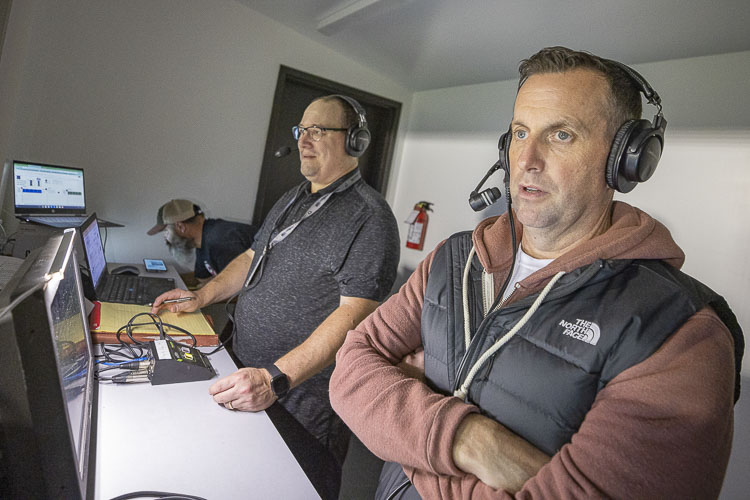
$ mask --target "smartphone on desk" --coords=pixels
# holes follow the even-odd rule
[[[147,272],[166,272],[167,268],[163,260],[159,259],[144,259],[145,268]]]

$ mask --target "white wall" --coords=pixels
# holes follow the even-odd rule
[[[355,61],[347,59],[232,0],[67,0],[27,0],[14,2],[0,66],[0,158],[18,158],[85,168],[89,206],[105,219],[126,224],[125,228],[109,231],[108,260],[134,262],[145,256],[168,257],[161,237],[147,237],[144,232],[154,223],[157,207],[175,196],[196,200],[211,216],[242,220],[251,219],[279,65],[286,65],[402,102],[404,116],[408,116],[411,93]],[[2,218],[12,227],[9,199]],[[399,174],[397,160],[392,170],[392,180]],[[395,159],[401,154],[398,140]]]
[[[750,105],[746,95],[750,78],[750,51],[723,55],[670,61],[635,66],[661,95],[668,124],[664,154],[654,177],[627,195],[617,197],[642,208],[666,224],[687,255],[684,269],[725,296],[733,307],[742,326],[750,329],[750,311],[746,306],[746,296],[750,289],[750,267],[746,254],[750,246],[750,232],[746,220],[750,213]],[[485,214],[477,215],[467,205],[468,194],[497,158],[497,139],[511,121],[516,81],[505,81],[415,93],[403,152],[401,173],[393,206],[398,218],[405,219],[415,202],[424,199],[435,203],[424,251],[403,250],[402,265],[411,268],[437,243],[454,232],[472,228]],[[502,187],[502,173],[497,173],[489,184]],[[644,117],[652,119],[656,107],[644,106]],[[750,375],[750,362],[746,361],[744,375]],[[402,240],[405,236],[406,225],[402,225]]]

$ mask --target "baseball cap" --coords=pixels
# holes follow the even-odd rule
[[[202,213],[200,207],[189,200],[179,199],[174,199],[161,206],[158,210],[156,224],[151,229],[147,231],[147,235],[154,235],[164,230],[166,225],[184,221]]]

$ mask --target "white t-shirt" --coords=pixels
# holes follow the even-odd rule
[[[516,257],[513,273],[503,294],[503,301],[512,293],[515,288],[515,284],[521,281],[538,270],[544,267],[555,259],[539,259],[531,257],[523,251],[520,244],[518,250]]]

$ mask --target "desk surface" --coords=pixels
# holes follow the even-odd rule
[[[251,498],[313,499],[320,498],[264,411],[256,413],[230,411],[216,404],[208,393],[208,388],[217,378],[208,381],[152,386],[148,383],[124,385],[99,384],[96,455],[95,499],[108,499],[129,492],[152,490],[195,495],[210,499]],[[231,373],[237,368],[225,350],[211,356],[211,361],[220,378]]]
[[[148,383],[119,385],[99,384],[94,495],[96,499],[109,499],[126,493],[145,490],[170,492],[201,496],[207,499],[256,498],[311,499],[320,498],[265,412],[254,413],[230,411],[215,403],[208,393],[208,387],[218,379],[234,372],[236,367],[226,350],[209,356],[218,376],[208,381],[152,386]]]

